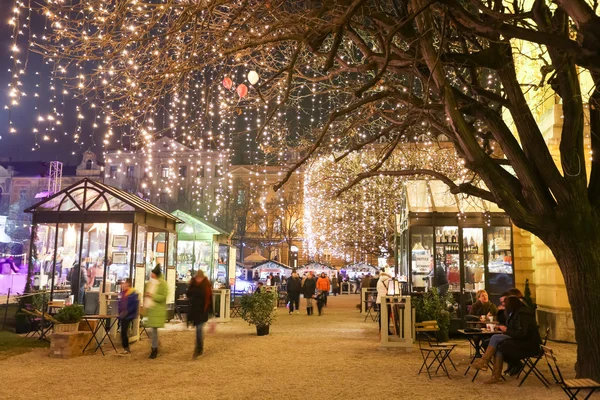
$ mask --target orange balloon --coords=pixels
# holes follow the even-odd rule
[[[248,88],[247,87],[245,84],[240,84],[236,89],[238,94],[240,98],[242,98],[246,96],[248,92]]]
[[[233,84],[232,80],[228,77],[225,77],[222,83],[223,83],[223,86],[228,89],[232,89],[231,88]]]

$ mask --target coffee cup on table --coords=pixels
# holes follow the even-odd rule
[[[490,331],[494,331],[495,327],[495,324],[491,323],[487,323],[486,325],[486,329]]]
[[[489,316],[487,317],[489,322],[492,323],[494,322],[494,316]]]

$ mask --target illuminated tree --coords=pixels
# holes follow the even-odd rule
[[[533,232],[552,250],[564,276],[576,328],[579,361],[578,376],[600,379],[600,320],[595,306],[600,303],[600,190],[600,94],[595,83],[600,79],[600,23],[595,2],[584,0],[470,0],[341,0],[324,2],[296,1],[157,0],[153,2],[86,0],[74,2],[45,2],[39,11],[48,19],[49,32],[31,37],[33,48],[45,55],[55,67],[54,79],[64,76],[86,105],[102,108],[107,124],[131,126],[127,133],[144,143],[168,128],[192,143],[201,141],[194,133],[194,126],[202,126],[203,142],[224,150],[236,116],[254,109],[251,117],[261,125],[255,138],[262,149],[276,155],[290,144],[304,149],[304,156],[277,185],[279,189],[300,166],[320,156],[333,153],[335,157],[360,150],[384,136],[392,139],[379,161],[346,183],[348,188],[366,178],[377,176],[432,176],[448,184],[451,192],[476,196],[495,203],[506,211],[517,226]],[[455,181],[435,168],[381,169],[399,144],[415,140],[411,129],[417,124],[432,141],[444,137],[452,143],[468,172]],[[523,90],[533,89],[556,92],[564,115],[558,157],[554,160]],[[526,56],[541,63],[540,71],[531,71],[526,81],[519,73],[512,47],[524,42],[532,48]],[[16,104],[23,95],[20,85],[20,65],[16,64],[10,95]],[[246,77],[253,68],[263,77],[246,92]],[[589,104],[590,148],[585,143],[586,100]],[[16,15],[14,21],[16,36],[28,21]],[[153,116],[169,115],[162,128],[156,126]],[[535,85],[528,84],[532,74],[541,76]],[[186,97],[193,91],[196,103]],[[300,123],[290,124],[296,114]],[[308,109],[319,111],[305,116]],[[106,142],[114,135],[108,130]]]

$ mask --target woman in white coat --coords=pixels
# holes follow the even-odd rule
[[[377,303],[380,311],[379,326],[381,332],[381,309],[382,297],[387,295],[389,282],[391,277],[388,273],[382,272],[377,282],[377,294],[376,305]],[[390,309],[388,305],[388,319],[387,324],[389,328],[389,319]]]

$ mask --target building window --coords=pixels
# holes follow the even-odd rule
[[[222,176],[221,171],[221,167],[219,166],[215,166],[215,172],[214,176],[217,177],[217,178]]]
[[[161,177],[164,178],[169,178],[169,167],[167,166],[161,166]]]
[[[238,205],[242,205],[244,203],[245,197],[245,190],[241,189],[238,191],[237,198],[237,203]]]
[[[87,160],[86,163],[86,170],[92,170],[93,166],[93,160]]]
[[[118,168],[117,166],[111,165],[110,168],[109,176],[111,179],[115,179],[117,178],[117,174]]]
[[[168,194],[165,192],[161,192],[159,196],[159,203],[164,204],[166,204],[168,200]]]
[[[204,200],[204,188],[200,188],[199,198],[202,203]]]
[[[185,178],[187,174],[187,166],[183,165],[185,166],[179,166],[179,177],[181,178]]]
[[[203,178],[205,175],[205,168],[204,166],[200,166],[197,168],[197,172],[196,176],[199,178]]]
[[[21,189],[19,195],[20,200],[26,200],[27,198],[27,189]]]
[[[135,171],[135,167],[133,166],[127,166],[127,170],[126,175],[128,178],[133,178],[134,176]]]

